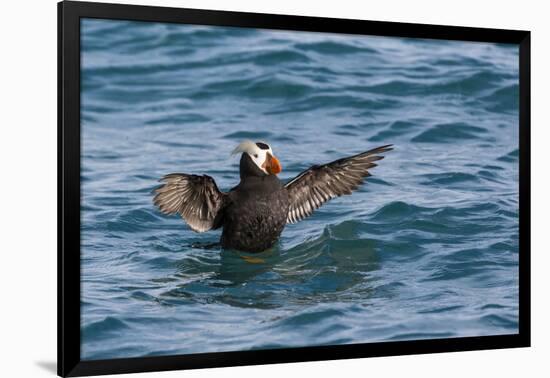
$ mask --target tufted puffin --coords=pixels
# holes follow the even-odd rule
[[[311,215],[313,211],[332,198],[351,193],[370,175],[369,170],[377,165],[374,162],[383,158],[380,154],[392,150],[391,145],[386,145],[323,165],[314,165],[286,183],[281,182],[277,176],[282,170],[280,163],[267,143],[261,142],[243,141],[233,150],[232,155],[241,153],[240,164],[240,183],[227,192],[220,191],[213,178],[207,175],[199,175],[180,173],[169,174],[160,179],[163,184],[155,190],[154,203],[165,214],[179,214],[195,232],[203,232],[213,229],[223,228],[220,241],[223,248],[252,252],[260,252],[270,248],[276,243],[286,224],[295,223]]]

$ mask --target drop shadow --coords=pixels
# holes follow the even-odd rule
[[[55,375],[57,374],[57,363],[54,361],[35,361],[35,364],[40,367],[44,370],[51,373]]]

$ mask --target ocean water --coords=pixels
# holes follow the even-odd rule
[[[437,338],[518,333],[518,48],[508,45],[135,22],[83,19],[81,47],[82,212],[81,217],[81,358],[96,359]],[[392,142],[396,150],[387,153],[366,184],[352,195],[334,199],[305,221],[288,226],[274,249],[254,255],[229,250],[194,248],[191,244],[217,242],[221,231],[196,234],[177,216],[163,216],[152,204],[152,192],[162,175],[173,172],[210,174],[224,191],[238,184],[238,158],[228,156],[242,139],[267,140],[284,167],[280,177],[286,181],[313,164],[327,162]]]

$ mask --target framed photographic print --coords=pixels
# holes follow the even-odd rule
[[[58,3],[59,216],[58,375],[74,376],[517,347],[530,345],[530,163],[529,158],[530,114],[529,31],[519,31],[78,2]]]

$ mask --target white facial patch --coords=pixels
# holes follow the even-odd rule
[[[241,142],[232,152],[232,156],[241,152],[247,153],[255,164],[264,172],[268,174],[265,168],[262,168],[262,166],[265,162],[267,157],[267,153],[273,156],[273,153],[271,147],[265,143],[259,142],[262,147],[267,147],[267,149],[261,148],[255,143],[249,140]]]

